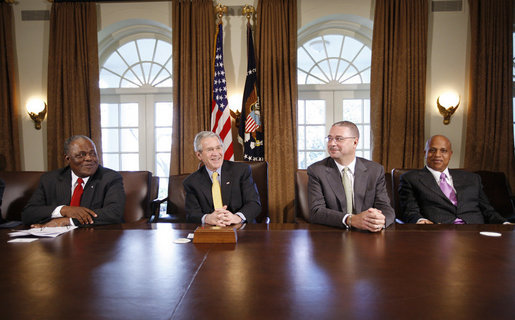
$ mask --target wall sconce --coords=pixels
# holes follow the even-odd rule
[[[437,98],[437,106],[440,113],[444,118],[443,121],[444,125],[450,124],[450,119],[451,117],[457,109],[460,103],[460,97],[453,93],[445,93]]]
[[[44,119],[47,111],[47,106],[45,102],[41,99],[30,99],[27,103],[26,108],[28,113],[30,117],[35,123],[35,128],[38,130],[42,129],[41,128],[41,123]]]

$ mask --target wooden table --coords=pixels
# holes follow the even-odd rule
[[[8,243],[7,230],[0,231],[0,318],[5,319],[343,319],[513,319],[515,315],[515,241],[514,226],[489,225],[436,226],[397,225],[377,234],[343,230],[307,224],[249,225],[238,231],[237,245],[176,244],[172,241],[193,231],[196,225],[175,225],[162,223],[151,225],[126,225],[87,229],[77,229],[53,239],[43,239],[30,243]],[[497,238],[480,235],[481,230],[499,231],[503,236]]]

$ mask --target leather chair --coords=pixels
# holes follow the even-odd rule
[[[20,171],[16,172],[0,172],[0,177],[5,183],[5,188],[1,207],[2,219],[9,221],[21,221],[21,214],[23,209],[33,193],[38,186],[41,175],[45,172],[42,171]]]
[[[296,217],[299,222],[309,222],[309,214],[308,191],[308,177],[306,169],[297,169],[295,176],[295,207]]]
[[[503,172],[483,171],[476,171],[476,173],[480,175],[483,185],[483,189],[489,200],[494,209],[511,222],[515,222],[515,210],[513,201],[514,199],[507,178]]]
[[[184,179],[190,175],[188,174],[182,174],[178,175],[172,175],[169,180],[168,195],[166,199],[156,201],[153,209],[154,215],[153,222],[186,222],[185,197],[185,192],[183,186]],[[268,222],[268,163],[265,161],[260,162],[240,161],[235,161],[250,165],[252,172],[252,177],[257,187],[262,207],[262,210],[256,219],[257,223]],[[167,213],[168,217],[159,217],[159,205],[165,201],[167,201]]]
[[[399,194],[400,176],[405,173],[409,171],[414,169],[399,168],[395,168],[391,170],[391,195],[390,199],[392,203],[392,206],[395,212],[397,220],[402,222],[401,216],[402,216],[401,208],[400,207]]]
[[[146,221],[151,215],[151,206],[152,196],[158,196],[156,195],[152,195],[152,174],[148,171],[119,171],[123,179],[124,188],[126,196],[126,200],[124,212],[124,222],[128,223],[142,220]]]

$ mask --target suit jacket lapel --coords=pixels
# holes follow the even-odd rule
[[[81,199],[81,206],[84,207],[91,208],[94,196],[95,190],[99,180],[98,173],[99,175],[98,169],[96,173],[89,178],[85,186],[84,185],[84,190]]]
[[[221,191],[223,204],[228,206],[229,208],[231,198],[232,180],[232,173],[230,169],[229,171],[229,165],[226,160],[223,162],[221,173]]]
[[[357,214],[363,211],[362,207],[364,202],[364,198],[366,193],[366,189],[368,178],[368,174],[366,166],[362,162],[359,158],[356,158],[356,161],[354,177],[354,209]]]
[[[214,207],[212,193],[212,181],[210,176],[209,178],[209,175],[205,166],[202,166],[199,170],[199,187],[201,191],[208,203],[211,207]]]
[[[445,201],[452,205],[452,204],[448,198],[443,193],[431,172],[426,168],[424,168],[420,173],[420,178],[419,180],[421,184],[440,197]]]
[[[62,203],[68,205],[70,204],[71,200],[72,193],[71,188],[71,169],[68,167],[63,170],[63,171],[59,177],[57,182],[56,183],[56,191],[57,203]]]
[[[340,203],[341,208],[346,208],[346,202],[345,191],[343,185],[341,173],[339,172],[337,167],[332,158],[328,158],[327,165],[325,169],[326,171],[326,177],[329,183]]]

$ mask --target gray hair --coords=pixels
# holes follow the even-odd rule
[[[202,140],[205,138],[211,137],[215,137],[219,140],[221,145],[223,145],[223,142],[219,135],[211,131],[202,131],[198,133],[197,133],[194,139],[194,151],[197,152],[202,152]]]
[[[88,137],[84,135],[75,135],[70,137],[64,142],[64,153],[65,155],[69,155],[70,145],[73,142],[80,139],[84,139],[87,140],[92,143],[96,150],[96,146],[94,142]]]
[[[346,128],[350,129],[352,134],[357,138],[359,139],[359,135],[360,136],[358,127],[352,122],[348,121],[340,121],[335,123],[331,126],[347,127]]]

